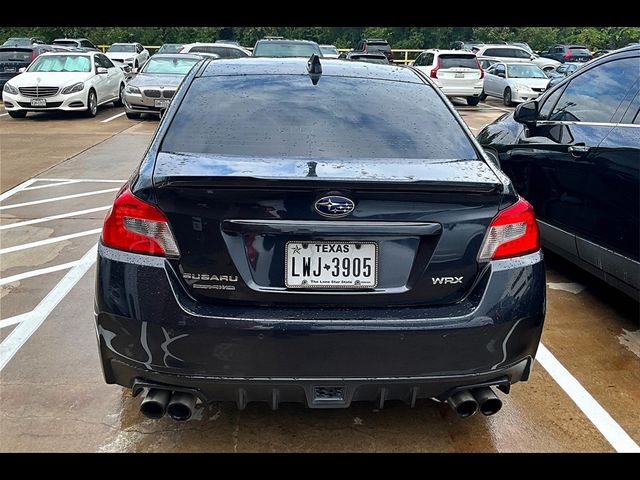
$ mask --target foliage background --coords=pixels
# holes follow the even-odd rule
[[[257,40],[267,35],[278,35],[287,38],[302,38],[335,45],[339,48],[353,48],[360,39],[366,37],[385,37],[393,48],[401,49],[446,48],[454,40],[472,40],[489,42],[498,40],[527,42],[535,50],[541,50],[554,43],[578,43],[586,45],[593,50],[619,48],[631,42],[640,42],[640,27],[446,27],[50,27],[44,27],[0,27],[0,43],[9,37],[36,36],[48,41],[61,37],[86,37],[96,44],[109,44],[114,42],[137,41],[147,45],[158,45],[165,43],[211,42],[220,39],[231,39],[239,41],[242,45],[252,47]]]

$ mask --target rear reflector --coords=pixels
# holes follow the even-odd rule
[[[103,226],[102,239],[103,243],[109,247],[132,252],[171,257],[179,257],[179,251],[164,213],[156,207],[141,200],[132,194],[126,184],[119,192],[113,205],[106,218]]]
[[[526,200],[520,198],[515,204],[498,213],[491,222],[484,240],[479,257],[479,261],[485,261],[513,257],[528,254],[539,250],[540,246],[539,232],[533,208]]]

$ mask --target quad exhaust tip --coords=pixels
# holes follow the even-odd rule
[[[472,416],[478,409],[484,416],[490,416],[496,414],[502,407],[502,402],[490,387],[481,387],[470,390],[462,390],[455,393],[448,398],[447,402],[451,407],[460,417],[464,418]]]
[[[490,416],[496,414],[502,407],[502,402],[493,391],[490,387],[480,387],[482,388],[473,389],[472,393],[479,406],[481,413],[486,416]]]
[[[472,416],[478,410],[478,404],[474,397],[469,390],[463,390],[455,393],[446,401],[451,407],[460,417],[464,418]]]
[[[140,412],[148,418],[159,419],[165,415],[169,401],[172,393],[168,390],[151,388],[147,393],[141,403],[140,408]]]

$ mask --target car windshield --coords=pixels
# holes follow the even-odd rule
[[[146,63],[140,73],[157,74],[163,74],[186,75],[190,70],[200,59],[186,58],[182,58],[179,56],[168,58],[152,58]]]
[[[514,64],[510,65],[507,65],[508,78],[547,78],[544,72],[536,65],[521,65]]]
[[[264,57],[309,57],[314,53],[321,56],[323,55],[317,44],[307,43],[279,42],[267,41],[258,43],[254,49],[253,56]]]
[[[391,49],[389,44],[387,43],[367,43],[367,51],[370,52],[374,52],[378,51],[383,52],[389,52]]]
[[[328,55],[337,55],[339,54],[338,50],[335,47],[331,46],[321,46],[320,49],[323,54]]]
[[[2,45],[5,46],[23,46],[27,47],[32,45],[32,42],[30,38],[10,38]]]
[[[226,75],[222,76],[204,76],[192,82],[164,138],[161,149],[166,152],[277,158],[289,157],[304,158],[394,158],[435,160],[478,159],[469,138],[434,88],[426,84],[324,75],[314,87],[307,75]]]
[[[180,44],[165,44],[161,46],[161,48],[156,52],[159,53],[178,53],[178,49],[184,45]]]
[[[107,53],[131,53],[135,52],[135,45],[112,45],[107,51]]]
[[[444,54],[439,56],[440,66],[441,69],[456,68],[462,68],[479,69],[475,54],[474,55]]]
[[[89,56],[75,55],[50,55],[48,56],[40,56],[29,66],[28,71],[31,72],[91,72],[91,60]]]
[[[241,58],[249,56],[246,52],[238,48],[235,48],[231,46],[217,44],[219,45],[196,45],[190,48],[189,53],[203,53],[216,54],[220,58]]]

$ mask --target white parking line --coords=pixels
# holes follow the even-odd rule
[[[0,117],[8,115],[8,113],[2,113],[4,114],[0,114]]]
[[[101,121],[101,123],[106,123],[111,121],[115,119],[124,115],[125,115],[126,112],[122,112],[120,113],[115,115],[107,119]]]
[[[544,345],[540,344],[537,352],[536,359],[545,369],[578,407],[587,417],[617,452],[640,453],[640,447],[589,393],[554,356]]]
[[[4,278],[0,278],[0,286],[12,283],[29,278],[71,268],[77,265],[80,261],[74,261],[66,263],[45,268],[30,271]]]
[[[8,363],[29,338],[41,325],[60,302],[65,297],[96,261],[97,247],[96,243],[80,260],[78,264],[70,270],[39,304],[36,308],[22,319],[19,324],[0,344],[0,373]],[[5,320],[5,322],[11,321],[14,317]]]
[[[0,201],[4,200],[8,198],[22,190],[37,181],[35,180],[37,179],[29,179],[24,182],[1,194],[0,195]]]
[[[485,107],[488,108],[498,110],[505,112],[509,112],[509,113],[513,111],[514,110],[510,110],[485,104]]]
[[[0,249],[0,254],[10,253],[49,244],[89,235],[90,235],[102,232],[102,228],[99,228],[86,231],[55,237],[50,238],[43,240],[14,246]]]
[[[28,220],[9,224],[0,226],[0,231],[20,227],[41,223],[64,218],[73,217],[106,210],[112,207],[110,206],[104,206],[82,210],[50,216]]]
[[[98,183],[102,182],[107,183],[116,183],[123,184],[127,181],[125,180],[101,179],[79,179],[57,178],[38,178],[34,181],[70,181],[77,182]]]
[[[48,188],[61,186],[68,185],[80,182],[76,180],[66,180],[60,182],[41,185],[37,185],[24,188],[23,191],[28,191],[40,189],[44,188]]]
[[[30,317],[31,313],[32,312],[27,312],[27,313],[19,315],[14,316],[4,320],[0,320],[0,329],[3,328],[20,323]]]
[[[121,188],[117,188],[105,189],[101,190],[69,195],[27,202],[22,203],[3,206],[0,206],[0,210],[4,210],[28,206],[40,204],[44,203],[55,202],[69,199],[101,194],[118,191]]]

